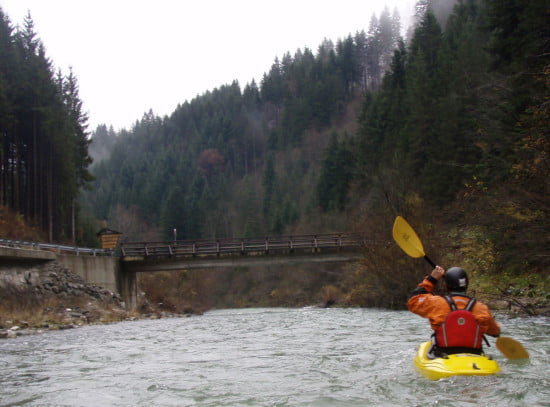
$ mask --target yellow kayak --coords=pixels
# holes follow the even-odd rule
[[[445,358],[441,357],[431,359],[427,355],[432,343],[428,341],[419,345],[414,361],[416,369],[423,375],[428,378],[434,380],[438,380],[442,378],[459,375],[492,375],[501,371],[497,362],[484,355],[480,355],[468,353],[453,354],[449,355]]]

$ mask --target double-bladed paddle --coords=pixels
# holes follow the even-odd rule
[[[392,233],[394,239],[401,249],[411,257],[416,258],[423,257],[434,269],[437,265],[426,255],[421,241],[415,231],[403,217],[397,216],[394,222]]]
[[[414,230],[404,218],[400,216],[397,216],[394,222],[392,233],[395,241],[404,252],[411,257],[418,258],[423,257],[432,267],[436,267],[435,263],[425,254],[422,242]],[[509,337],[498,337],[496,341],[496,347],[509,359],[524,359],[529,358],[529,354],[519,342]]]

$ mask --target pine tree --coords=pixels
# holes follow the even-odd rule
[[[276,175],[275,170],[274,159],[273,154],[270,154],[267,159],[266,163],[263,177],[264,199],[263,208],[264,218],[268,218],[271,212],[272,203],[275,185],[276,185]]]
[[[368,74],[369,89],[376,89],[379,87],[381,80],[381,48],[379,30],[379,25],[377,17],[373,13],[369,24],[367,46],[367,63],[366,63]]]
[[[353,177],[354,161],[352,153],[345,144],[338,141],[337,134],[333,133],[326,151],[322,166],[321,172],[317,186],[317,196],[319,205],[323,211],[335,210],[340,211],[344,210],[347,200],[347,194]]]
[[[432,13],[428,10],[415,32],[410,45],[407,69],[407,95],[408,115],[404,133],[407,137],[406,161],[409,167],[409,173],[413,174],[422,179],[421,185],[426,186],[432,185],[429,178],[438,174],[440,170],[439,149],[439,139],[441,135],[438,127],[439,123],[438,117],[435,113],[445,92],[445,82],[441,74],[439,62],[440,58],[442,35],[440,27]]]
[[[174,179],[171,184],[175,184],[169,192],[166,199],[162,203],[159,224],[165,239],[170,240],[174,238],[174,234],[180,240],[186,237],[186,223],[191,214],[186,213],[185,200],[185,195],[183,190],[177,184]]]

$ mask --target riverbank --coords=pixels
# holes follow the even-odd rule
[[[88,311],[79,312],[69,308],[57,314],[64,321],[60,322],[44,322],[37,326],[30,326],[28,322],[23,320],[16,321],[6,320],[4,324],[0,326],[0,339],[8,339],[23,336],[35,335],[44,333],[50,331],[74,329],[87,325],[96,325],[120,322],[125,321],[133,321],[147,319],[176,318],[189,317],[193,314],[175,314],[162,311],[153,313],[143,314],[137,314],[107,321],[100,320],[95,322],[88,322],[86,315]]]
[[[105,324],[130,320],[186,317],[203,312],[209,308],[199,298],[184,307],[174,307],[170,298],[164,297],[161,302],[155,297],[146,298],[142,293],[139,297],[137,310],[129,312],[119,295],[99,286],[87,284],[82,278],[55,261],[33,266],[25,267],[4,267],[0,277],[0,339],[43,333],[47,331],[72,329],[91,324]],[[516,316],[550,316],[550,300],[545,292],[538,290],[536,285],[518,290],[512,287],[502,292],[488,292],[489,283],[473,290],[472,295],[487,304],[495,312]],[[325,286],[317,306],[350,307],[359,306],[352,303],[334,286]],[[230,290],[233,294],[233,303],[215,304],[215,308],[266,307],[266,304],[250,302],[240,306],[239,291]],[[269,307],[297,307],[314,304],[310,302],[299,304],[288,304],[286,297],[282,297],[283,302],[277,303],[274,289],[270,298]],[[173,288],[177,286],[170,280],[159,283],[163,279],[157,279],[157,291],[164,287]],[[192,294],[183,296],[192,299]]]
[[[51,330],[73,329],[84,325],[109,323],[130,320],[188,316],[196,312],[190,309],[180,314],[167,312],[152,305],[145,298],[140,297],[138,310],[128,311],[119,294],[110,291],[102,287],[86,283],[81,277],[57,262],[48,262],[42,264],[30,265],[26,268],[4,265],[0,277],[0,339],[40,333]]]

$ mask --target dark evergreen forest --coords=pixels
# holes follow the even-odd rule
[[[334,41],[326,39],[316,50],[300,49],[277,58],[259,82],[226,84],[180,104],[171,115],[162,118],[149,111],[129,129],[116,132],[106,124],[95,129],[89,151],[94,161],[88,174],[88,135],[74,75],[54,75],[28,20],[24,31],[15,33],[4,15],[0,38],[0,67],[1,201],[51,230],[53,238],[70,237],[73,210],[78,211],[77,234],[82,244],[95,244],[92,225],[101,220],[130,240],[184,239],[350,231],[362,231],[377,241],[389,241],[392,221],[400,213],[414,225],[443,264],[459,261],[465,267],[489,273],[548,273],[550,144],[548,138],[549,8],[546,0],[459,0],[452,11],[445,8],[446,1],[418,0],[415,24],[403,38],[398,14],[386,10],[366,23],[369,28]],[[395,273],[375,283],[400,292],[394,269],[408,267],[407,259],[398,252],[387,254],[383,245],[371,253],[369,266]],[[365,280],[359,274],[349,278],[347,294],[360,293]]]
[[[72,71],[65,75],[60,71],[54,72],[52,63],[46,56],[44,47],[34,30],[34,24],[29,14],[21,29],[15,30],[9,19],[0,8],[0,205],[10,208],[44,231],[50,241],[75,241],[79,190],[87,186],[92,179],[88,169],[91,159],[88,154],[89,136],[87,129],[87,118],[82,109],[77,79]]]

